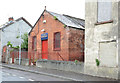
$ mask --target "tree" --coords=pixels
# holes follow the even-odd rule
[[[28,50],[28,33],[23,33],[25,34],[21,36],[22,41],[21,46],[22,49],[24,49]],[[19,46],[14,47],[14,45],[13,47],[10,41],[8,41],[7,46],[10,46],[12,48],[19,49]],[[17,39],[21,37],[19,36],[16,37]]]
[[[23,39],[21,46],[22,49],[24,49],[28,50],[28,33],[23,33],[25,34],[21,36],[22,41]]]

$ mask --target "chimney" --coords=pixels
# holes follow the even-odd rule
[[[13,17],[9,17],[8,20],[9,21],[14,21],[14,18]]]
[[[46,10],[46,5],[45,8],[44,10]]]

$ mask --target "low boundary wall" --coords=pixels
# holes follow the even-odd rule
[[[70,71],[80,73],[84,73],[84,63],[82,62],[77,62],[77,63],[70,61],[59,61],[45,60],[39,60],[36,62],[36,66],[42,68],[55,69],[59,70]]]
[[[21,59],[21,65],[28,66],[29,64],[29,59]],[[19,58],[16,58],[15,63],[16,64],[18,65],[19,63]]]

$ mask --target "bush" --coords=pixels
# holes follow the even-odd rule
[[[68,26],[66,25],[64,25],[64,28]]]
[[[75,60],[76,65],[79,61],[77,60]]]
[[[99,66],[100,64],[100,62],[97,58],[96,60],[96,65]]]
[[[7,44],[8,47],[9,45],[12,49],[12,45],[10,41],[8,41]]]
[[[53,19],[58,20],[56,16],[53,17],[55,18]]]
[[[19,49],[19,46],[17,46],[15,47],[12,48]]]
[[[24,49],[28,50],[28,33],[24,33],[26,34],[22,35],[22,37],[20,37],[24,40],[23,41],[21,45],[21,48]]]
[[[25,33],[25,34],[21,36],[21,38],[23,41],[21,45],[21,48],[24,49],[28,50],[28,33]],[[12,48],[19,49],[19,46],[13,47],[10,41],[8,41],[7,46],[10,46]],[[18,38],[20,38],[20,36],[15,37]]]

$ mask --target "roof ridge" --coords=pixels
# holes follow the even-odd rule
[[[61,14],[54,12],[46,10],[47,12],[56,14],[64,16],[62,15],[64,14]]]
[[[23,18],[21,17],[15,20],[12,21],[15,22],[17,20]],[[11,21],[8,21],[3,24],[1,26],[6,24],[10,22]]]
[[[31,28],[33,26],[23,17],[21,17],[17,19],[12,21],[12,22],[9,21],[1,25],[0,28],[4,28],[20,20],[24,20]],[[4,25],[5,25],[5,26],[4,27]]]

